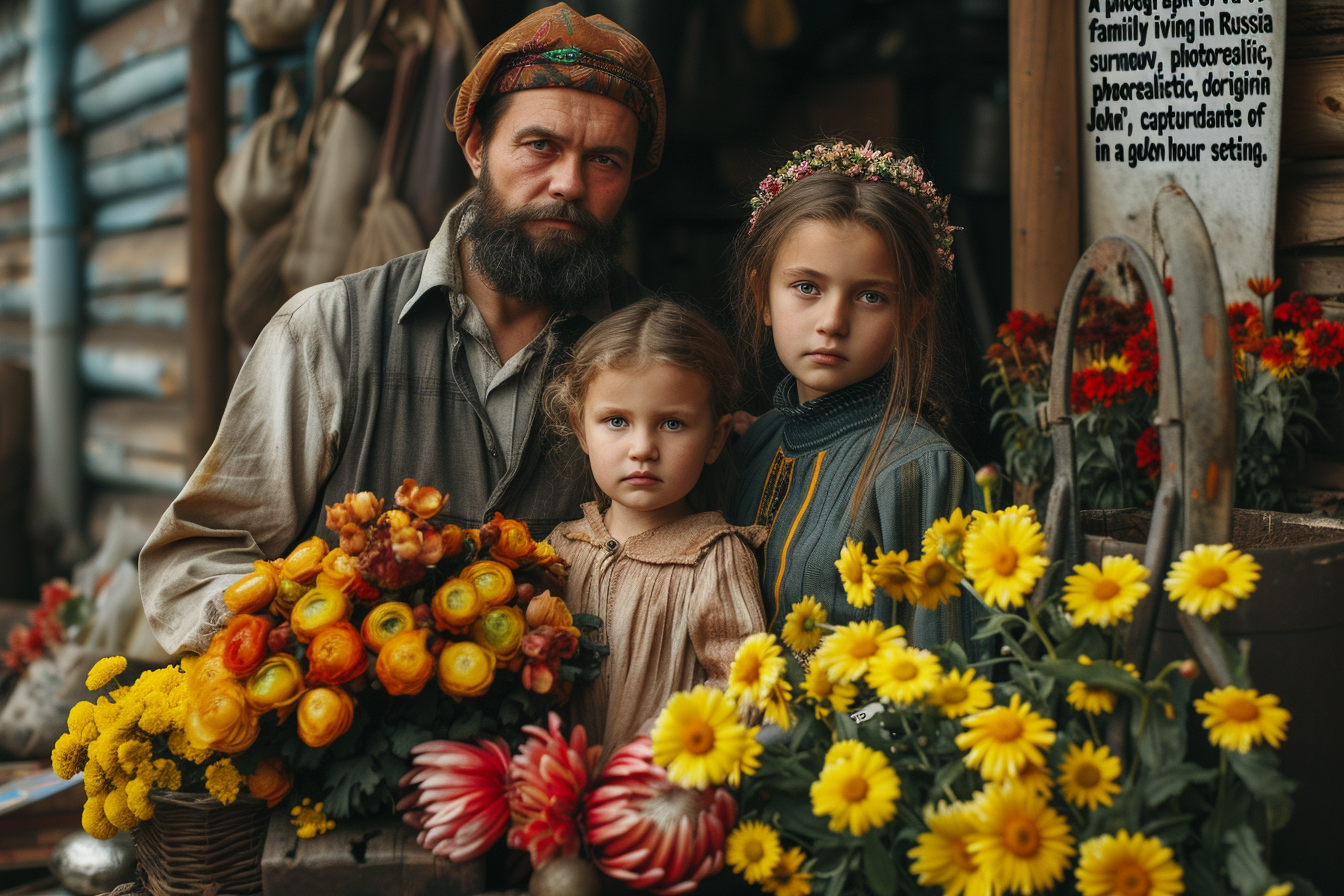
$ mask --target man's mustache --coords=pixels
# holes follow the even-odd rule
[[[515,224],[530,221],[549,220],[561,220],[576,224],[589,234],[601,232],[605,225],[595,215],[571,202],[560,200],[553,202],[531,203],[507,215]]]

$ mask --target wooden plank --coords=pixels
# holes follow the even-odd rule
[[[77,86],[85,85],[134,60],[186,44],[191,12],[191,0],[151,0],[145,4],[109,22],[91,33],[76,46],[71,71],[72,83]]]
[[[182,143],[147,147],[138,151],[109,158],[89,165],[83,178],[86,194],[96,202],[103,202],[135,192],[184,182],[187,174],[187,159],[186,148]]]
[[[0,240],[7,240],[19,237],[27,237],[30,229],[31,215],[29,199],[26,195],[0,204]]]
[[[1277,228],[1277,247],[1283,249],[1312,245],[1344,244],[1344,175],[1330,174],[1306,178],[1284,177],[1280,182]]]
[[[125,199],[105,204],[97,209],[93,218],[93,229],[96,234],[102,235],[141,230],[146,228],[178,223],[185,220],[187,215],[187,194],[184,184],[177,183],[146,193],[140,193]]]
[[[87,320],[92,325],[111,326],[127,324],[136,326],[181,329],[185,326],[185,294],[179,291],[159,291],[124,295],[97,296],[89,300],[87,307]]]
[[[1344,31],[1344,6],[1336,0],[1288,0],[1288,20],[1287,25],[1289,33],[1304,33],[1338,31]]]
[[[181,143],[185,140],[187,129],[186,101],[184,93],[176,93],[104,126],[89,129],[84,148],[86,164],[153,146]],[[246,106],[248,93],[255,78],[257,66],[251,66],[230,75],[227,98],[230,121],[241,118]]]
[[[1279,294],[1284,295],[1293,290],[1299,290],[1323,300],[1344,296],[1344,254],[1315,254],[1311,255],[1281,254],[1276,260],[1276,275],[1282,278],[1284,282]]]
[[[84,468],[95,481],[120,485],[139,486],[177,493],[186,482],[185,436],[186,412],[182,404],[142,399],[110,399],[91,402],[85,419]]]
[[[94,293],[123,293],[143,289],[185,289],[188,283],[187,240],[185,225],[175,225],[137,233],[121,234],[97,240],[90,251],[86,276],[87,287]]]
[[[1289,60],[1285,69],[1282,147],[1284,156],[1294,158],[1332,157],[1344,155],[1344,57],[1323,57],[1314,59]]]
[[[182,394],[185,377],[187,351],[180,332],[176,330],[122,326],[92,327],[86,332],[80,355],[81,374],[90,388],[99,391],[164,399],[174,399]]]
[[[1318,34],[1290,34],[1285,41],[1288,60],[1344,54],[1344,32],[1327,32]]]

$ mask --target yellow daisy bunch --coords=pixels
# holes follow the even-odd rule
[[[872,567],[872,576],[876,584],[884,590],[893,601],[905,600],[913,604],[917,602],[923,583],[916,564],[911,562],[908,551],[902,550],[898,552],[877,549]]]
[[[814,666],[819,666],[832,681],[850,683],[866,675],[871,661],[885,645],[904,645],[904,629],[898,625],[887,627],[876,619],[851,623],[838,627],[822,641],[812,661]]]
[[[812,873],[800,870],[808,857],[799,847],[792,847],[782,854],[767,878],[759,882],[765,892],[780,896],[807,896],[811,891]]]
[[[1040,526],[1030,515],[1005,510],[992,514],[979,514],[970,527],[963,548],[966,573],[985,603],[1003,610],[1022,606],[1024,596],[1030,592],[1050,563],[1044,555],[1046,545]]]
[[[780,678],[757,706],[763,711],[766,720],[784,730],[790,729],[794,722],[791,700],[792,686],[787,680]]]
[[[856,741],[839,741],[828,750],[822,771],[810,788],[813,811],[818,817],[829,816],[828,826],[833,832],[847,830],[857,838],[873,828],[885,825],[895,817],[897,800],[900,795],[900,780],[885,755]]]
[[[926,609],[935,610],[960,592],[960,587],[964,574],[962,568],[940,554],[926,549],[922,557],[917,561],[911,561],[907,567],[909,574],[919,585],[914,601],[916,605]]]
[[[942,669],[937,657],[928,651],[911,647],[907,645],[887,644],[871,659],[865,679],[868,685],[881,697],[903,705],[912,704],[924,697],[937,685],[942,677]]]
[[[925,700],[929,705],[937,707],[945,718],[956,719],[986,709],[993,705],[992,682],[977,677],[976,670],[969,668],[963,672],[951,670],[934,686]]]
[[[787,616],[781,633],[782,639],[787,646],[796,653],[805,654],[815,649],[822,639],[827,619],[827,612],[812,596],[806,596],[794,604]]]
[[[1070,744],[1065,757],[1060,766],[1058,779],[1061,792],[1066,800],[1078,807],[1094,810],[1100,805],[1112,806],[1112,795],[1120,793],[1122,788],[1116,782],[1121,774],[1120,759],[1110,753],[1108,746],[1098,747],[1089,740],[1080,745]]]
[[[822,665],[814,662],[810,667],[802,684],[804,696],[814,702],[814,713],[819,718],[826,718],[834,708],[835,712],[846,713],[850,711],[858,690],[857,685],[845,682],[835,682],[830,679]]]
[[[923,554],[937,556],[952,560],[960,566],[962,548],[971,520],[964,516],[960,508],[955,508],[948,517],[936,520],[923,535],[921,545]]]
[[[747,739],[745,747],[741,755],[729,773],[727,783],[734,787],[739,787],[743,777],[749,777],[761,768],[760,757],[765,747],[756,739],[760,732],[760,726],[753,726],[747,730]]]
[[[864,608],[872,605],[876,585],[873,575],[873,568],[866,556],[862,542],[855,543],[852,538],[847,538],[839,559],[835,562],[848,603],[858,608]]]
[[[1115,894],[1133,893],[1145,896],[1177,896],[1184,892],[1183,869],[1174,859],[1173,851],[1156,838],[1121,830],[1115,835],[1107,834],[1087,840],[1079,847],[1079,859],[1075,872],[1080,896],[1111,896]]]
[[[1063,601],[1072,617],[1072,624],[1077,628],[1090,624],[1105,627],[1131,620],[1135,606],[1151,590],[1146,581],[1149,571],[1129,554],[1122,557],[1108,556],[1103,558],[1101,568],[1090,562],[1074,566],[1074,575],[1068,576],[1063,591]]]
[[[1208,692],[1194,702],[1195,709],[1205,716],[1203,724],[1209,731],[1210,741],[1214,746],[1243,753],[1248,752],[1252,745],[1264,741],[1277,749],[1286,736],[1286,727],[1291,718],[1289,711],[1279,706],[1279,697],[1269,694],[1260,695],[1256,689],[1243,689],[1229,686]]]
[[[942,886],[944,894],[965,894],[969,896],[991,896],[994,885],[968,848],[970,836],[978,830],[978,811],[973,803],[940,803],[936,807],[929,805],[924,808],[923,819],[929,831],[917,835],[916,846],[906,853],[912,861],[910,869],[922,887]]]
[[[1177,601],[1180,609],[1188,614],[1201,616],[1206,622],[1221,611],[1235,608],[1238,601],[1247,598],[1255,589],[1261,568],[1252,556],[1235,549],[1229,544],[1219,545],[1198,545],[1191,550],[1183,551],[1177,562],[1173,563],[1163,585],[1172,601]]]
[[[1081,681],[1075,681],[1070,684],[1066,693],[1066,701],[1077,710],[1093,715],[1107,714],[1115,710],[1116,700],[1116,693],[1102,685],[1090,685]],[[1132,663],[1116,663],[1117,667],[1123,669],[1136,679],[1140,678],[1136,668]],[[1082,665],[1091,665],[1092,661],[1087,655],[1080,655],[1076,660]]]

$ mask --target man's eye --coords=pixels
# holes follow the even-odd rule
[[[594,161],[601,165],[606,166],[615,164],[615,160],[608,156],[600,155],[594,157]]]
[[[536,151],[546,151],[549,147],[549,142],[545,140],[535,140],[530,142],[529,146]]]

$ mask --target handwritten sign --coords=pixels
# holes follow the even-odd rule
[[[1286,0],[1079,0],[1082,206],[1085,243],[1112,232],[1132,237],[1162,261],[1151,234],[1151,209],[1159,189],[1169,183],[1180,183],[1200,209],[1214,244],[1226,301],[1256,300],[1245,286],[1246,279],[1272,273],[1279,143],[1281,127]]]

